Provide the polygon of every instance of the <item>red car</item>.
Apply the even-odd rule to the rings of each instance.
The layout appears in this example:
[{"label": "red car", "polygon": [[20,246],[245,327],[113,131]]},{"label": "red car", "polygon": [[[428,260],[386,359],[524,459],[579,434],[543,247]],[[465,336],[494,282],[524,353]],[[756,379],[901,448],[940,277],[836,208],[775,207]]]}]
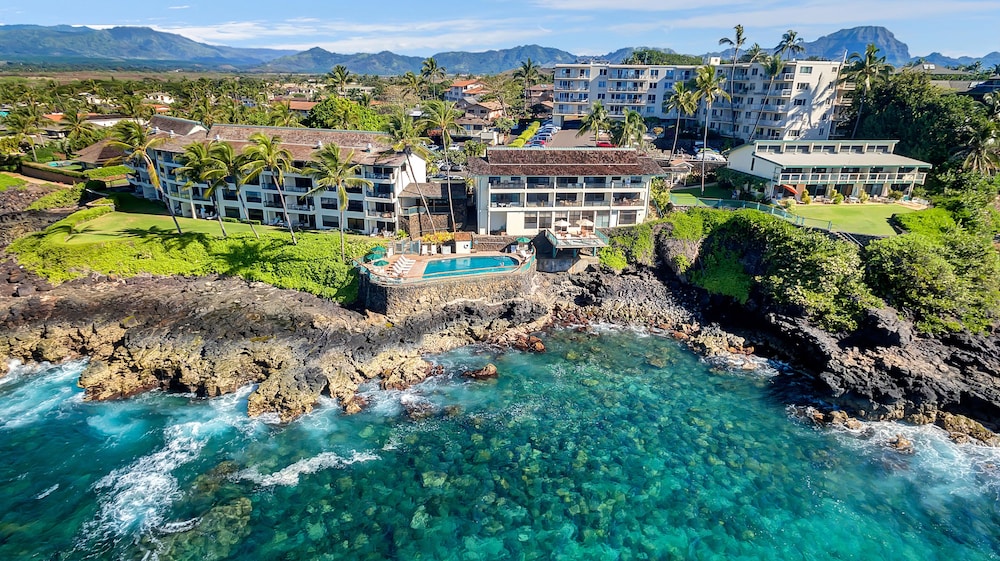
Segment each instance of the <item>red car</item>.
[{"label": "red car", "polygon": [[611,148],[616,146],[612,143],[607,141],[598,141],[596,144],[597,147]]}]

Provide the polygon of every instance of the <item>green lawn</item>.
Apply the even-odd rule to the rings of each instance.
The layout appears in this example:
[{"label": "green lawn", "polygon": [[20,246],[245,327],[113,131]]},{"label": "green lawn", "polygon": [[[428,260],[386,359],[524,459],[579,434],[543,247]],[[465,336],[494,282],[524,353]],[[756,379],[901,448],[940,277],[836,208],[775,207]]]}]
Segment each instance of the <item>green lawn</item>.
[{"label": "green lawn", "polygon": [[0,173],[0,192],[6,191],[8,188],[24,186],[27,183],[24,180],[4,173]]},{"label": "green lawn", "polygon": [[914,210],[897,204],[867,203],[863,204],[843,204],[839,205],[825,204],[795,205],[790,211],[794,214],[811,219],[832,222],[832,230],[860,234],[890,236],[896,234],[887,221],[892,215],[914,212]]},{"label": "green lawn", "polygon": [[717,183],[706,183],[705,194],[701,195],[701,188],[700,183],[695,185],[679,188],[672,188],[671,192],[677,194],[690,194],[694,196],[702,198],[725,199],[732,199],[732,189],[720,187]]},{"label": "green lawn", "polygon": [[[77,226],[65,242],[71,244],[80,244],[97,243],[114,240],[145,237],[150,235],[169,234],[176,234],[176,229],[171,218],[167,215],[148,214],[133,212],[114,212]],[[183,234],[200,234],[215,237],[221,237],[221,231],[217,220],[194,219],[178,217]],[[251,234],[250,225],[239,223],[223,222],[228,235]],[[286,230],[265,226],[254,226],[259,234],[287,231]],[[163,211],[162,206],[155,210]],[[155,207],[155,203],[150,204]]]}]

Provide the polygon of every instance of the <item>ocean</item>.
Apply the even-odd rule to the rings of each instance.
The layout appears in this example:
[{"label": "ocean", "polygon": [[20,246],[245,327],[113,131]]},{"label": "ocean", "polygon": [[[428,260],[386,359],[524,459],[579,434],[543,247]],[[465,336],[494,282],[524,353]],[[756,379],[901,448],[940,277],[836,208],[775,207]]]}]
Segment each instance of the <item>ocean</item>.
[{"label": "ocean", "polygon": [[[983,560],[1000,558],[1000,449],[953,444],[939,428],[868,422],[861,431],[816,426],[799,418],[773,382],[781,367],[762,360],[751,370],[706,362],[672,340],[630,330],[606,328],[584,332],[561,330],[546,336],[546,353],[497,352],[477,345],[432,357],[446,372],[404,392],[364,388],[371,405],[361,414],[345,417],[333,400],[324,400],[314,412],[288,425],[245,416],[249,388],[214,400],[156,392],[118,402],[86,403],[75,383],[84,363],[16,366],[0,385],[0,559],[130,560],[559,559],[800,559]],[[495,363],[500,377],[491,381],[466,381],[462,371]],[[915,454],[903,455],[885,446],[898,433],[915,443]],[[414,421],[405,411],[416,406],[428,416]]]}]

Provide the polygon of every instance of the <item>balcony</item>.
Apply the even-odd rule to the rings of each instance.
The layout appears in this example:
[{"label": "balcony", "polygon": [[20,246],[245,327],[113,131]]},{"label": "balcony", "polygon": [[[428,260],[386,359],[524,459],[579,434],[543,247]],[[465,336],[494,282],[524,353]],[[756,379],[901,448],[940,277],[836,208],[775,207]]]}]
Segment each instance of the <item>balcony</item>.
[{"label": "balcony", "polygon": [[365,196],[368,198],[384,200],[391,200],[394,198],[394,194],[390,192],[380,192],[369,189],[365,191]]},{"label": "balcony", "polygon": [[367,210],[366,216],[370,218],[395,219],[395,212],[390,211]]},{"label": "balcony", "polygon": [[644,71],[620,71],[610,74],[609,79],[618,80],[635,80],[644,78]]},{"label": "balcony", "polygon": [[642,86],[609,86],[607,89],[608,92],[645,92],[648,88],[644,85]]},{"label": "balcony", "polygon": [[925,181],[926,173],[918,172],[908,173],[806,173],[796,174],[790,173],[780,174],[778,178],[779,183],[802,184],[858,184],[911,183],[921,184]]},{"label": "balcony", "polygon": [[365,173],[363,177],[370,180],[389,181],[394,180],[393,174],[389,173]]},{"label": "balcony", "polygon": [[521,190],[526,188],[526,184],[521,182],[497,182],[493,183],[490,183],[489,186],[491,190]]},{"label": "balcony", "polygon": [[641,199],[637,198],[623,198],[619,199],[615,199],[612,203],[612,206],[621,207],[619,206],[634,207],[640,207],[645,205],[645,201]]}]

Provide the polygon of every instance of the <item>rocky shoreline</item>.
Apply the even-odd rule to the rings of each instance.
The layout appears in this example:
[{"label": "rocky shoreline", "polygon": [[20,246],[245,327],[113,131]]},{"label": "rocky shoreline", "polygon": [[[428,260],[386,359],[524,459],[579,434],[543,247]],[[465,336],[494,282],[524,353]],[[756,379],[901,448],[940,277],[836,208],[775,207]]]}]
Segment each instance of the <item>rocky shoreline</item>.
[{"label": "rocky shoreline", "polygon": [[605,323],[644,327],[676,338],[704,356],[740,357],[754,353],[788,362],[795,372],[775,379],[775,391],[790,397],[811,396],[822,414],[809,417],[819,422],[840,422],[841,413],[866,420],[901,420],[915,424],[937,423],[955,436],[996,445],[1000,414],[1000,338],[955,336],[945,341],[919,338],[891,309],[873,311],[859,331],[839,339],[803,321],[711,298],[659,270],[645,269],[619,274],[591,270],[575,276],[539,273],[534,293],[499,304],[463,300],[394,321],[384,316],[352,310],[311,295],[231,278],[119,278],[94,275],[55,287],[7,259],[0,266],[0,333],[0,376],[7,373],[10,358],[24,362],[58,362],[86,356],[90,360],[79,382],[89,400],[119,399],[156,389],[212,397],[256,383],[249,400],[248,415],[273,414],[286,423],[312,410],[323,394],[336,398],[347,413],[359,412],[366,405],[356,391],[361,384],[377,378],[383,388],[399,389],[417,383],[436,371],[426,356],[475,342],[538,351],[545,343],[528,337],[550,327]]}]

